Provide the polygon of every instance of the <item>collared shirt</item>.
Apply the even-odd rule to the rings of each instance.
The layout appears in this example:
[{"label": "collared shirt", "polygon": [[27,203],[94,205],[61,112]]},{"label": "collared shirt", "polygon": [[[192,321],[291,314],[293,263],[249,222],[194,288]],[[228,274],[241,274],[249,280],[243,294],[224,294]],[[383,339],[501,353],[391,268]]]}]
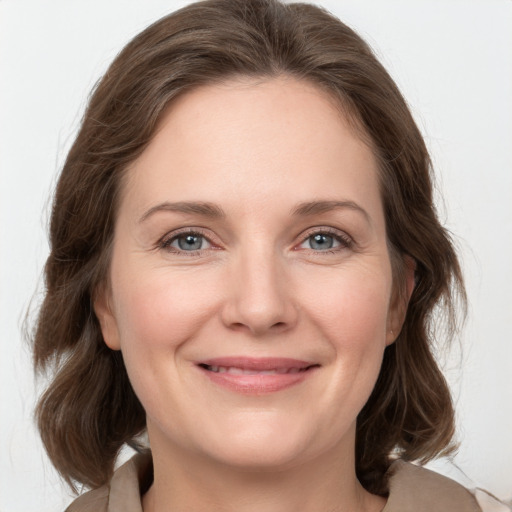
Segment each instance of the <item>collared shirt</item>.
[{"label": "collared shirt", "polygon": [[[482,512],[474,497],[467,489],[454,481],[430,470],[399,460],[393,462],[389,470],[389,495],[387,503],[381,512]],[[117,470],[115,472],[109,484],[97,489],[88,492],[76,499],[65,512],[143,512],[141,502],[141,495],[148,489],[152,479],[152,463],[150,453],[136,455]]]}]

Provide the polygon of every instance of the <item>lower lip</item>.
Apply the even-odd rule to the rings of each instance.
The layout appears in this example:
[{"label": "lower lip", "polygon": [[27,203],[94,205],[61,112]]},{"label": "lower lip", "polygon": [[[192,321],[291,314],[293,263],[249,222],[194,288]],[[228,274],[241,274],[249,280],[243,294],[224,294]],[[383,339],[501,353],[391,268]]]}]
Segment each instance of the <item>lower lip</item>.
[{"label": "lower lip", "polygon": [[312,367],[298,373],[274,374],[256,374],[250,375],[213,372],[201,367],[198,367],[211,381],[232,391],[244,394],[264,394],[276,392],[291,387],[300,383],[307,379],[314,371],[317,367]]}]

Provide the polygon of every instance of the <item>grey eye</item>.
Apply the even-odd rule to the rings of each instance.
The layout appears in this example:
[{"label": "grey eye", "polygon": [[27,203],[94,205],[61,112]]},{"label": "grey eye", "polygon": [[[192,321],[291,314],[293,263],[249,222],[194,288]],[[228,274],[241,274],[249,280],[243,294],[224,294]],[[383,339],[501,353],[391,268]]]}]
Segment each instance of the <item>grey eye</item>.
[{"label": "grey eye", "polygon": [[326,250],[330,249],[334,247],[337,242],[339,246],[339,243],[333,236],[326,234],[322,233],[318,233],[307,238],[310,248],[314,250]]},{"label": "grey eye", "polygon": [[205,239],[202,235],[196,234],[186,234],[179,236],[173,241],[171,245],[181,250],[186,251],[191,251],[203,249],[205,244]]}]

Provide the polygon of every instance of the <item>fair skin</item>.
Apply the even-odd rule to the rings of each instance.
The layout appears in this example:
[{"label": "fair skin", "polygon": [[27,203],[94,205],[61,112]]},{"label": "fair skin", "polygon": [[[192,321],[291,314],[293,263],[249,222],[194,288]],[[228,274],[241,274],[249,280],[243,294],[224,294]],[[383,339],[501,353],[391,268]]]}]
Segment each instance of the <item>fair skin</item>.
[{"label": "fair skin", "polygon": [[107,345],[114,350],[121,350],[132,385],[147,413],[147,427],[153,455],[155,481],[143,500],[144,512],[184,511],[265,512],[380,511],[386,501],[365,491],[356,479],[354,454],[356,418],[374,387],[386,346],[393,342],[403,322],[404,307],[394,290],[375,158],[324,92],[307,83],[282,77],[268,80],[239,79],[190,91],[171,104],[152,142],[127,171],[115,231],[109,284],[94,304]]}]

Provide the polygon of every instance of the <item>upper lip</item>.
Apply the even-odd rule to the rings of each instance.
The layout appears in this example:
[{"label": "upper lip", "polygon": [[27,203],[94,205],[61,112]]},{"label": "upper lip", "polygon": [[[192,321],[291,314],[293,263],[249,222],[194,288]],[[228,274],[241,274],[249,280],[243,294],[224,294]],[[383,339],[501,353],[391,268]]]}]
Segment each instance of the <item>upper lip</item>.
[{"label": "upper lip", "polygon": [[239,368],[243,370],[264,371],[289,369],[293,368],[304,369],[313,366],[317,366],[317,363],[290,358],[277,358],[267,357],[257,358],[236,356],[234,357],[221,357],[198,361],[198,365],[203,366],[226,367],[230,367]]}]

